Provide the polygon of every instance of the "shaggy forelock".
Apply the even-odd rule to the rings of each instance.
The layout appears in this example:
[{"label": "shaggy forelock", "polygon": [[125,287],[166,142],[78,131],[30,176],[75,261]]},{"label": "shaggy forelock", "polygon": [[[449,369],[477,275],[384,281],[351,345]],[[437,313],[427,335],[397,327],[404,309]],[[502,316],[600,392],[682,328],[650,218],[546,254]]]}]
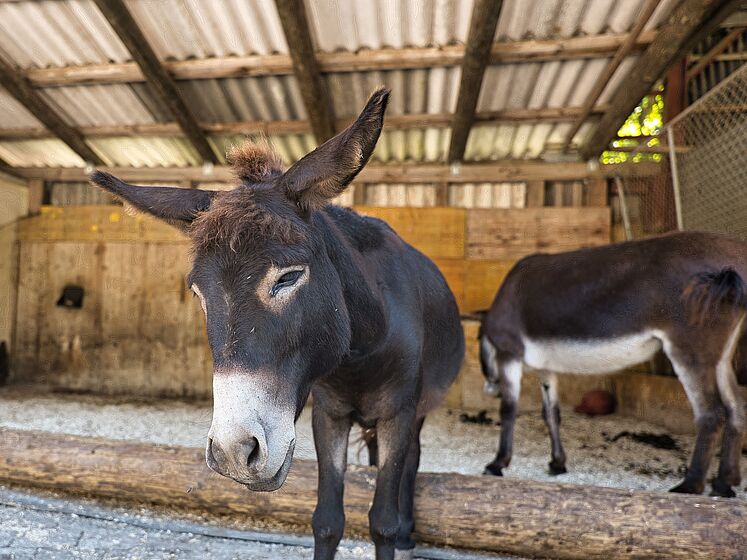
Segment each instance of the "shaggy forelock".
[{"label": "shaggy forelock", "polygon": [[217,194],[209,209],[199,214],[192,223],[189,232],[195,253],[222,246],[227,246],[235,251],[241,241],[255,239],[271,239],[286,244],[298,243],[304,239],[307,233],[305,224],[287,203],[283,203],[282,195],[274,191],[269,185],[255,186],[242,185],[232,191]]},{"label": "shaggy forelock", "polygon": [[231,147],[227,154],[227,158],[236,175],[241,181],[249,183],[257,183],[265,181],[282,173],[283,163],[280,157],[267,142],[261,141],[256,143],[248,142]]}]

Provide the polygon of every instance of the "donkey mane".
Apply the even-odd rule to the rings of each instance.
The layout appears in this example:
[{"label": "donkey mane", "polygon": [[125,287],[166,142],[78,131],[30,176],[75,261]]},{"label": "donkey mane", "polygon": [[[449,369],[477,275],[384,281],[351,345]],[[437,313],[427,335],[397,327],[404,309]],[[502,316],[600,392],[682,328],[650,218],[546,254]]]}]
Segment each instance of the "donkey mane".
[{"label": "donkey mane", "polygon": [[261,141],[257,143],[249,142],[232,146],[228,151],[227,159],[240,181],[248,183],[257,183],[266,181],[281,174],[284,166],[280,157],[266,141]]}]

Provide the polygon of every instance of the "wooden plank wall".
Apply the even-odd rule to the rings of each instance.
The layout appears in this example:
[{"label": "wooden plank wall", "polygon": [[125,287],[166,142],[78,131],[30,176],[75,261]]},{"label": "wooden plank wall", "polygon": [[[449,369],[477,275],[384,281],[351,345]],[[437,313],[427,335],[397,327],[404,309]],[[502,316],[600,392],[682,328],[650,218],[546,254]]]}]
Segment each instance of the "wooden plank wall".
[{"label": "wooden plank wall", "polygon": [[[203,315],[186,286],[185,276],[189,269],[189,242],[174,229],[145,216],[129,216],[119,206],[82,206],[74,207],[42,207],[41,214],[18,222],[20,261],[14,370],[24,380],[44,382],[63,389],[154,396],[209,397],[211,387],[211,362],[205,337]],[[446,208],[396,208],[357,207],[360,212],[386,220],[406,240],[432,258],[442,270],[463,312],[487,308],[500,284],[515,260],[529,253],[604,244],[610,240],[609,208],[530,208],[505,211]],[[86,291],[82,310],[55,306],[65,284],[81,285]]]}]

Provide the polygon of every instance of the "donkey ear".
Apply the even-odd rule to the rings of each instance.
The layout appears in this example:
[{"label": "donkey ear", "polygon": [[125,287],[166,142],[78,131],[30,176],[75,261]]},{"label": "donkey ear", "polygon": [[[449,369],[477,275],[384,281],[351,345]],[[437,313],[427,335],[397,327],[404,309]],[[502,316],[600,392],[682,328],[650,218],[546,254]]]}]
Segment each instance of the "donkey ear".
[{"label": "donkey ear", "polygon": [[330,199],[340,194],[367,163],[375,147],[383,125],[384,115],[390,92],[388,88],[379,88],[372,95],[356,120],[345,130],[332,138],[305,156],[293,165],[279,178],[277,183],[291,200],[295,201],[304,213],[322,207]]},{"label": "donkey ear", "polygon": [[132,185],[124,182],[108,173],[97,171],[90,176],[91,182],[116,196],[141,211],[163,220],[184,231],[198,213],[208,209],[215,195],[215,191],[170,187],[152,187]]}]

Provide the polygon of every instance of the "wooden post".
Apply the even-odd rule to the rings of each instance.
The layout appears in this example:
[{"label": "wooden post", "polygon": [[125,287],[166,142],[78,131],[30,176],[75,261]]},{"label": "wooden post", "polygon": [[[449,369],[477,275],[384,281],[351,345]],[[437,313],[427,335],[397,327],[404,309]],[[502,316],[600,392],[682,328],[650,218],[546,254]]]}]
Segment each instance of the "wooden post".
[{"label": "wooden post", "polygon": [[[481,476],[468,476],[446,473],[419,473],[416,491],[416,538],[419,542],[528,556],[564,559],[609,560],[643,558],[691,559],[695,558],[726,559],[742,558],[747,548],[747,504],[742,500],[731,500]],[[0,480],[9,483],[192,509],[261,520],[300,524],[308,529],[316,499],[316,463],[295,459],[285,486],[275,493],[251,493],[238,484],[213,473],[205,465],[204,450],[38,432],[1,429],[0,434]],[[348,530],[358,534],[368,534],[368,518],[376,472],[368,467],[350,466],[346,478],[345,505]]]},{"label": "wooden post", "polygon": [[541,181],[526,181],[526,207],[543,207],[545,204],[545,182],[540,180]]},{"label": "wooden post", "polygon": [[367,203],[367,184],[360,182],[355,182],[353,188],[354,188],[353,195],[353,206],[365,206]]},{"label": "wooden post", "polygon": [[449,207],[449,184],[446,182],[440,182],[435,185],[436,191],[436,198],[435,205],[439,207]]},{"label": "wooden post", "polygon": [[595,178],[587,181],[587,199],[586,206],[603,207],[608,206],[608,186],[606,178]]},{"label": "wooden post", "polygon": [[34,215],[38,214],[44,201],[45,182],[40,179],[30,179],[28,182],[28,215]]}]

